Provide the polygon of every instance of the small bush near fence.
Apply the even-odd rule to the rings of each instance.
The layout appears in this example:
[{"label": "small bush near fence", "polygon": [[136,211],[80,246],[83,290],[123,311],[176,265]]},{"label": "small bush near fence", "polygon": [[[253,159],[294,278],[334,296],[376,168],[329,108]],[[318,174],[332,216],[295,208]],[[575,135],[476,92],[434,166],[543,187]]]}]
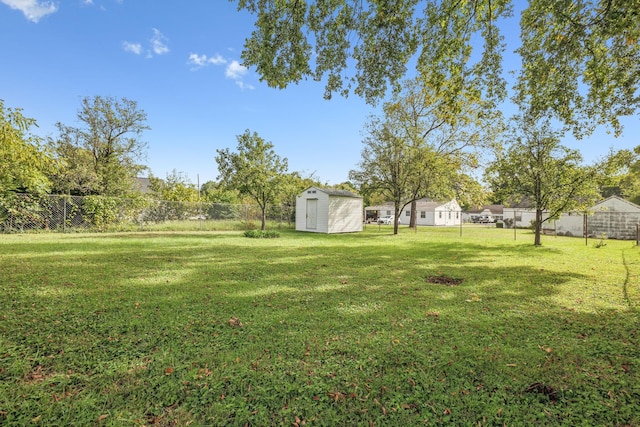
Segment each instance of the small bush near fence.
[{"label": "small bush near fence", "polygon": [[280,237],[280,235],[277,231],[267,230],[247,230],[243,233],[245,237],[254,238],[276,238]]},{"label": "small bush near fence", "polygon": [[[201,203],[154,200],[141,195],[128,198],[115,198],[100,196],[68,196],[51,195],[37,198],[27,194],[16,194],[0,200],[0,231],[4,233],[41,232],[116,231],[157,231],[218,230],[244,230],[257,228],[261,221],[260,209],[255,205],[242,205],[199,202]],[[294,208],[287,206],[273,206],[268,209],[267,220],[270,227],[291,228],[294,224]]]}]

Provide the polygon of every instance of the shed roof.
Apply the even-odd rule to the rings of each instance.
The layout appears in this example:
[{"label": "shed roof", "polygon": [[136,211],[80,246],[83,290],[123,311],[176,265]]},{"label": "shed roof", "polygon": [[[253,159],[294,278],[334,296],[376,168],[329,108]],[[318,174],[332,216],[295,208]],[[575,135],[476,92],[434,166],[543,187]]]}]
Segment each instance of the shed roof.
[{"label": "shed roof", "polygon": [[[416,208],[419,210],[426,210],[430,211],[451,202],[453,200],[447,201],[440,201],[424,198],[416,200]],[[387,210],[395,208],[393,202],[387,202],[381,205],[375,205],[366,207],[365,210]]]},{"label": "shed roof", "polygon": [[303,193],[312,188],[322,192],[330,196],[345,197],[360,198],[362,197],[350,191],[346,190],[332,189],[328,188],[316,187],[309,187],[303,191]]},{"label": "shed roof", "polygon": [[640,211],[640,206],[637,205],[621,197],[615,195],[607,198],[595,204],[592,208],[595,209],[602,206],[603,207],[608,205],[608,202],[616,200],[620,202],[628,208],[630,212]]}]

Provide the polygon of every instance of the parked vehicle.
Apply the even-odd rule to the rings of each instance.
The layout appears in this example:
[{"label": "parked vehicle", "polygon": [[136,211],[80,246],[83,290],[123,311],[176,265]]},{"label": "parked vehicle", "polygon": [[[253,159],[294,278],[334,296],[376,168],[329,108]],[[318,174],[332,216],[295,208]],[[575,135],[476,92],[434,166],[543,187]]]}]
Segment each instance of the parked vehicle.
[{"label": "parked vehicle", "polygon": [[[393,215],[387,215],[380,217],[378,220],[378,224],[392,225],[394,222],[395,216]],[[399,218],[398,223],[399,224],[401,224],[401,220]]]},{"label": "parked vehicle", "polygon": [[477,222],[485,224],[492,223],[494,222],[493,218],[490,216],[485,215],[478,217]]}]

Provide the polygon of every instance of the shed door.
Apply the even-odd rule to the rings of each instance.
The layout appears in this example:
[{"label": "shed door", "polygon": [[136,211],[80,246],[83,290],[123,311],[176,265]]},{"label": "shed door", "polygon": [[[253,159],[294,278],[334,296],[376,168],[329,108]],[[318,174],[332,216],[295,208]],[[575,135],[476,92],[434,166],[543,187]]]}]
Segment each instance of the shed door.
[{"label": "shed door", "polygon": [[318,199],[307,199],[306,203],[306,229],[317,229],[317,205]]}]

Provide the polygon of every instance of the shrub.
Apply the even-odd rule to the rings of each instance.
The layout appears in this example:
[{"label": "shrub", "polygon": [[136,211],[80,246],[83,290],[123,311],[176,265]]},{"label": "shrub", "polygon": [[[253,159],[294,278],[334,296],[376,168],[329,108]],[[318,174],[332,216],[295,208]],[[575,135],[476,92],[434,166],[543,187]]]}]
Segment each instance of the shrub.
[{"label": "shrub", "polygon": [[281,237],[279,233],[275,231],[253,230],[247,230],[243,233],[245,237],[254,238],[276,238]]}]

